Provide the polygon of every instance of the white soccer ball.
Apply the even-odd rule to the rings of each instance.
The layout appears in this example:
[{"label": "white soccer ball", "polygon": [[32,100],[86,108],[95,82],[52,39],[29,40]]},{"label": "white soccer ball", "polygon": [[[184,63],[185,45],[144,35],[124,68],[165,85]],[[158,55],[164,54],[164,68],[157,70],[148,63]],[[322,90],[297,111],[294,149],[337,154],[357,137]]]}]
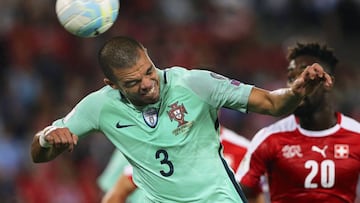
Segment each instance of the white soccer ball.
[{"label": "white soccer ball", "polygon": [[94,37],[108,30],[113,24],[117,18],[120,5],[119,0],[56,0],[56,12],[58,19],[63,27],[69,32],[77,36],[82,37]]}]

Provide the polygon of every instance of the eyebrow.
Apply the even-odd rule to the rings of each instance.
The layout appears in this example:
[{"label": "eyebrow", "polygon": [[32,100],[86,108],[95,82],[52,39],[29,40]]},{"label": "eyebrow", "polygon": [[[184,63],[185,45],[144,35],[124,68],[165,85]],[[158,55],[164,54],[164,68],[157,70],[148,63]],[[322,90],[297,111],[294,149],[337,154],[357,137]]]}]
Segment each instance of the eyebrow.
[{"label": "eyebrow", "polygon": [[[139,79],[131,79],[123,81],[124,85],[125,84],[133,82],[139,81]],[[147,74],[148,72],[154,68],[154,66],[152,65],[148,68],[147,69],[145,73]]]}]

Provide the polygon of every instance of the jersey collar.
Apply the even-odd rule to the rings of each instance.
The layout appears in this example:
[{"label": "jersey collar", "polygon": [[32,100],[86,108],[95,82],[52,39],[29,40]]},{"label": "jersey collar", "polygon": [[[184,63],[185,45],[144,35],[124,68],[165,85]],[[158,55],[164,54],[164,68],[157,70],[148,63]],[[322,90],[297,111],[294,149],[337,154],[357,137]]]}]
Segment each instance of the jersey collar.
[{"label": "jersey collar", "polygon": [[301,134],[306,135],[304,136],[315,137],[322,137],[327,136],[333,134],[339,130],[340,128],[341,120],[342,116],[341,113],[337,112],[336,113],[337,118],[337,122],[334,126],[324,130],[317,131],[309,130],[305,129],[300,126],[300,122],[298,117],[295,117],[296,125],[297,123],[297,128]]}]

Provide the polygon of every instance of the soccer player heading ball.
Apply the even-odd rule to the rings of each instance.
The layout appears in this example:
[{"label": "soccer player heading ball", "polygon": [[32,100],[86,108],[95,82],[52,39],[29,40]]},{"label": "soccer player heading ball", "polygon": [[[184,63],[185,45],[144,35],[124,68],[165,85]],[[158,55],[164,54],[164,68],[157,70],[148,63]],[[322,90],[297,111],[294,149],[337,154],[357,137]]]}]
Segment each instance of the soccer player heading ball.
[{"label": "soccer player heading ball", "polygon": [[206,70],[190,70],[180,67],[174,67],[163,70],[157,68],[150,59],[144,46],[132,38],[119,36],[108,40],[99,51],[99,61],[105,76],[104,82],[106,86],[88,95],[80,101],[68,115],[54,122],[50,125],[37,133],[33,140],[31,154],[34,162],[43,162],[50,161],[65,150],[72,150],[78,142],[78,137],[83,138],[93,131],[101,131],[124,155],[133,167],[134,181],[139,188],[145,192],[145,202],[212,202],[233,203],[246,202],[246,199],[232,173],[222,156],[219,134],[218,112],[220,108],[224,107],[244,112],[248,111],[277,116],[283,115],[293,111],[304,97],[310,94],[321,85],[331,89],[332,83],[331,78],[318,63],[311,64],[296,79],[290,87],[269,91],[236,81]]}]

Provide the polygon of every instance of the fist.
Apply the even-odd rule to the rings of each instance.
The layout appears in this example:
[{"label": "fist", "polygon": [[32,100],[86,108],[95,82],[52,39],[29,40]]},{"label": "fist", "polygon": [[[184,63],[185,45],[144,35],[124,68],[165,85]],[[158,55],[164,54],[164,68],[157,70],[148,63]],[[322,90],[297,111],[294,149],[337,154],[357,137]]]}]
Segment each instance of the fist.
[{"label": "fist", "polygon": [[327,89],[329,89],[332,87],[333,83],[330,75],[324,71],[321,65],[317,63],[315,63],[310,66],[307,67],[293,83],[291,86],[291,88],[294,93],[303,97],[310,94],[316,90],[316,89],[322,85]]},{"label": "fist", "polygon": [[71,132],[68,128],[59,128],[54,126],[50,126],[46,128],[45,128],[42,135],[39,137],[43,136],[44,137],[39,139],[44,139],[45,143],[53,147],[57,148],[68,149],[68,151],[72,151],[77,143],[78,141],[78,136],[77,136]]}]

